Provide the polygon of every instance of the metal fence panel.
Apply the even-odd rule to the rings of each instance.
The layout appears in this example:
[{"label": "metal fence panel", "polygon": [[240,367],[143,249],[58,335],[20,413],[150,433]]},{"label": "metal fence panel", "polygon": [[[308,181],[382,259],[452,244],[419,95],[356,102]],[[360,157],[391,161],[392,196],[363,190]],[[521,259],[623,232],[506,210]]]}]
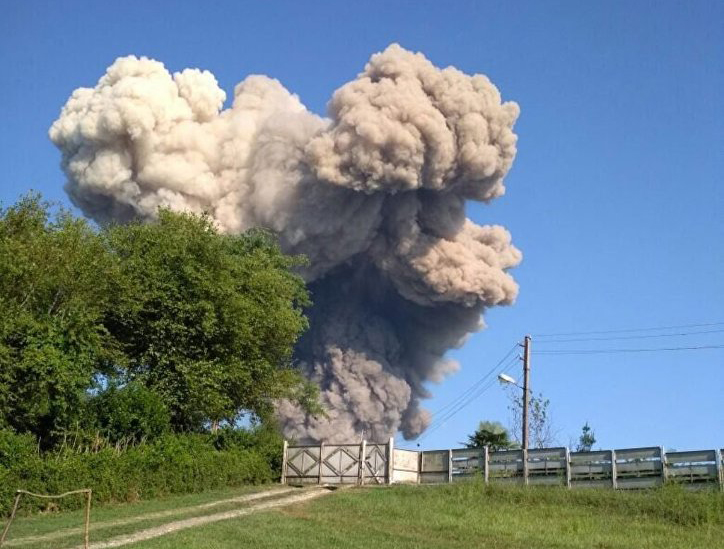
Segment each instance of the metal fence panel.
[{"label": "metal fence panel", "polygon": [[614,464],[612,451],[594,451],[592,452],[571,452],[569,456],[570,463],[571,487],[579,488],[612,487],[614,482],[613,475]]},{"label": "metal fence panel", "polygon": [[471,449],[452,449],[453,458],[481,458],[484,452],[484,449],[480,448],[475,448]]},{"label": "metal fence panel", "polygon": [[704,450],[702,451],[667,452],[666,453],[666,460],[668,464],[679,463],[713,462],[717,460],[716,450]]},{"label": "metal fence panel", "polygon": [[576,452],[570,452],[570,459],[572,463],[577,462],[584,462],[584,463],[600,461],[610,461],[611,457],[611,450],[606,450],[604,451]]},{"label": "metal fence panel", "polygon": [[451,456],[453,481],[470,478],[476,475],[483,473],[485,465],[484,461],[485,449],[454,449]]},{"label": "metal fence panel", "polygon": [[387,444],[371,443],[328,445],[284,446],[282,482],[295,483],[342,483],[385,484],[391,482],[434,483],[459,482],[482,476],[486,481],[546,485],[560,484],[576,488],[604,487],[624,489],[638,489],[659,486],[668,481],[676,482],[695,489],[719,486],[724,489],[723,450],[708,450],[665,453],[661,447],[651,447],[585,452],[570,452],[565,448],[554,448],[489,452],[485,449],[462,449],[419,451],[394,448],[392,440]]},{"label": "metal fence panel", "polygon": [[528,450],[528,460],[542,460],[565,459],[566,455],[566,447],[557,447],[559,448],[537,449],[532,449]]},{"label": "metal fence panel", "polygon": [[617,479],[617,487],[620,489],[636,489],[651,488],[663,485],[663,479],[660,477],[638,477],[620,478]]},{"label": "metal fence panel", "polygon": [[523,450],[504,450],[500,451],[490,452],[490,461],[501,462],[510,462],[521,461],[523,457]]},{"label": "metal fence panel", "polygon": [[547,476],[529,476],[528,481],[529,485],[556,485],[560,486],[565,484],[565,475],[549,475]]},{"label": "metal fence panel", "polygon": [[646,448],[615,449],[617,460],[641,460],[660,459],[661,455],[661,451],[660,447],[644,447]]},{"label": "metal fence panel", "polygon": [[489,479],[498,481],[511,479],[520,476],[521,482],[524,469],[523,454],[523,450],[508,450],[504,451],[491,452],[489,455],[488,473]]},{"label": "metal fence panel", "polygon": [[571,487],[576,489],[581,488],[589,488],[596,489],[607,488],[611,488],[612,485],[610,480],[579,480],[573,481],[572,479]]},{"label": "metal fence panel", "polygon": [[431,472],[435,472],[448,471],[448,460],[449,454],[447,450],[443,450],[439,451],[422,451],[422,471],[426,473]]}]

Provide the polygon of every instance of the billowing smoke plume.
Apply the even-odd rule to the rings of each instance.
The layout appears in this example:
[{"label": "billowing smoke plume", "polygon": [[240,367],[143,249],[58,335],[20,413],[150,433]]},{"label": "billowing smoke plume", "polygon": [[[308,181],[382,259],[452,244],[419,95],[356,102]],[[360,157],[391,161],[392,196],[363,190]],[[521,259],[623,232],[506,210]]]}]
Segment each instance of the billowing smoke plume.
[{"label": "billowing smoke plume", "polygon": [[365,431],[368,439],[384,439],[400,429],[406,438],[415,437],[429,425],[430,415],[420,407],[420,399],[429,396],[424,383],[439,380],[458,367],[443,355],[482,325],[481,316],[486,307],[513,302],[519,288],[506,271],[522,259],[504,227],[477,225],[464,216],[465,199],[488,201],[504,194],[503,180],[516,154],[516,136],[511,130],[520,110],[514,102],[502,103],[499,92],[484,75],[467,76],[454,68],[438,69],[422,56],[393,45],[372,57],[358,78],[336,90],[329,104],[329,120],[311,113],[277,81],[263,76],[250,76],[236,87],[232,107],[221,110],[226,97],[211,73],[191,68],[171,75],[160,62],[134,56],[118,59],[93,88],[77,88],[49,132],[61,152],[69,196],[86,214],[99,221],[154,217],[159,206],[211,213],[223,231],[237,232],[259,225],[276,231],[286,252],[307,254],[311,263],[303,274],[312,290],[311,328],[296,349],[301,369],[320,385],[329,417],[311,418],[289,402],[279,405],[279,415],[287,435],[306,440],[346,441]]}]

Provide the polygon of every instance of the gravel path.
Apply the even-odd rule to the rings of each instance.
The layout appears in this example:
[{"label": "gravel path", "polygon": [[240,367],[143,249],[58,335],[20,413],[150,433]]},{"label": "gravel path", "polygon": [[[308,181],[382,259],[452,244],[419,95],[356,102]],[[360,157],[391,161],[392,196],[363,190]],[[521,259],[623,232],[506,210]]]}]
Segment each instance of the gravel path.
[{"label": "gravel path", "polygon": [[[202,504],[128,517],[110,521],[96,522],[91,522],[90,531],[126,525],[144,521],[176,516],[181,514],[197,512],[228,504],[245,503],[281,495],[298,490],[294,488],[283,487],[263,491],[210,502]],[[46,534],[34,536],[30,536],[8,540],[4,545],[8,547],[20,546],[26,544],[57,540],[74,535],[83,535],[83,527],[64,529]]]},{"label": "gravel path", "polygon": [[[187,529],[244,516],[259,511],[286,506],[306,501],[331,493],[329,489],[321,488],[303,490],[299,493],[288,496],[259,503],[240,509],[187,519],[170,522],[159,526],[142,530],[129,535],[124,535],[104,541],[89,544],[91,549],[103,549],[119,547],[159,537]],[[84,549],[82,545],[75,549]]]}]

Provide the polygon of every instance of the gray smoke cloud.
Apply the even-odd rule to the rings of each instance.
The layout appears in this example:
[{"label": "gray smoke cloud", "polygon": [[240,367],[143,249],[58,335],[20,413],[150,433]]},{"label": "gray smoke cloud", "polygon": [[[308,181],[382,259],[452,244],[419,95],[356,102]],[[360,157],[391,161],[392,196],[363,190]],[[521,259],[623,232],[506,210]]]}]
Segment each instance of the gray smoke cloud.
[{"label": "gray smoke cloud", "polygon": [[329,119],[313,114],[275,79],[251,75],[236,86],[231,107],[223,109],[226,95],[210,72],[190,68],[171,75],[160,62],[143,57],[118,58],[94,87],[75,90],[48,133],[61,152],[68,196],[87,215],[100,222],[154,217],[159,207],[210,213],[223,231],[235,233],[260,225],[278,233],[284,251],[305,254],[311,262],[303,271],[315,303],[309,312],[311,327],[297,346],[299,367],[320,386],[327,417],[310,417],[290,402],[280,402],[277,412],[286,435],[302,441],[344,442],[365,433],[368,439],[383,440],[400,430],[406,438],[414,438],[428,426],[431,415],[420,406],[428,382],[438,382],[459,367],[444,354],[482,326],[482,313],[490,306],[512,304],[519,288],[507,271],[522,259],[503,226],[479,226],[465,217],[465,200],[489,201],[504,194],[503,180],[516,154],[515,122],[520,110],[514,102],[502,102],[499,90],[483,75],[466,75],[453,67],[438,69],[420,53],[412,53],[395,44],[372,56],[359,77],[336,90],[329,104]]}]

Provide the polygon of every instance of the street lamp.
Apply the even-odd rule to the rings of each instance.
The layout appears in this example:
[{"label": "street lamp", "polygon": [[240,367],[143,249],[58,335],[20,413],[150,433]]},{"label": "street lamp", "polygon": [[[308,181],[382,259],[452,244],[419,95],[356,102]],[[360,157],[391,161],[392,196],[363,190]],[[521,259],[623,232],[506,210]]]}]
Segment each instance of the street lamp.
[{"label": "street lamp", "polygon": [[501,372],[498,376],[498,380],[502,383],[506,383],[514,385],[518,386],[517,385],[516,380],[510,376],[507,375]]}]

